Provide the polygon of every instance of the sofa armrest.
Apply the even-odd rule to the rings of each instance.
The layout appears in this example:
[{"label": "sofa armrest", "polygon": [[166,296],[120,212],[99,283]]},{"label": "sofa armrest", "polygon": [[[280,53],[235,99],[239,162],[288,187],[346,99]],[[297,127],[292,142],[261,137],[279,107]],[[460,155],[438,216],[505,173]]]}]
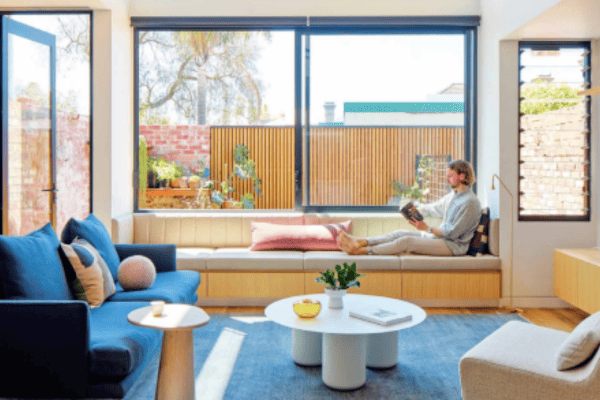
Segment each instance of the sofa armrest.
[{"label": "sofa armrest", "polygon": [[77,397],[85,397],[88,383],[88,357],[90,337],[90,310],[88,304],[81,301],[0,300],[0,313],[2,320],[0,327],[0,359],[4,367],[0,379],[0,397],[36,398]]},{"label": "sofa armrest", "polygon": [[114,243],[130,244],[134,243],[134,219],[133,214],[126,214],[119,217],[112,218],[111,230],[113,244]]},{"label": "sofa armrest", "polygon": [[115,247],[121,261],[130,256],[139,255],[145,256],[152,260],[156,267],[157,273],[163,272],[176,271],[176,245],[172,244],[116,244]]}]

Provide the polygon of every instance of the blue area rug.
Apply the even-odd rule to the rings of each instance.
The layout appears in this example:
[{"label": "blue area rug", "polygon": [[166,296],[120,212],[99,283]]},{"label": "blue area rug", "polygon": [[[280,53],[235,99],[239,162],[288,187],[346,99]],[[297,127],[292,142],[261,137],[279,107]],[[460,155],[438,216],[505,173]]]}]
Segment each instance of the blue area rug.
[{"label": "blue area rug", "polygon": [[[461,399],[458,363],[463,354],[508,321],[525,319],[515,314],[451,314],[429,315],[424,322],[412,328],[399,331],[399,360],[396,368],[380,371],[367,369],[367,381],[365,386],[355,391],[339,392],[328,389],[321,381],[321,367],[300,367],[291,360],[291,330],[267,320],[261,315],[249,314],[213,314],[209,324],[194,331],[196,386],[196,399],[278,399],[363,399],[456,400]],[[127,400],[154,400],[159,359],[158,354],[149,368],[145,371],[127,396]]]}]

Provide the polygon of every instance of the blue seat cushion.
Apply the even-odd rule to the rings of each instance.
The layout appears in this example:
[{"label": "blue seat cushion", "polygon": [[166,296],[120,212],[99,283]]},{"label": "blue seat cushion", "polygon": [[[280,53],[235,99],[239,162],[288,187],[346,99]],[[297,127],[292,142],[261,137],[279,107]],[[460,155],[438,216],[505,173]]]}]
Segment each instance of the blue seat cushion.
[{"label": "blue seat cushion", "polygon": [[144,290],[130,291],[124,291],[120,284],[117,283],[117,292],[107,300],[111,301],[116,301],[120,302],[125,301],[142,301],[163,300],[169,303],[195,304],[197,298],[196,291],[200,283],[200,274],[195,271],[173,271],[158,273],[154,282],[150,288]]},{"label": "blue seat cushion", "polygon": [[51,300],[73,300],[61,261],[59,253],[60,242],[50,223],[43,227],[25,236],[18,237],[0,236],[0,281],[1,291],[6,299]]},{"label": "blue seat cushion", "polygon": [[61,239],[63,243],[70,244],[77,238],[83,239],[90,243],[100,254],[106,263],[115,282],[117,279],[117,274],[120,262],[117,252],[108,232],[100,220],[98,220],[92,213],[83,221],[79,221],[73,218],[68,221],[63,230]]},{"label": "blue seat cushion", "polygon": [[91,310],[89,368],[90,377],[123,377],[127,375],[144,362],[145,357],[149,356],[157,341],[162,339],[162,331],[138,326],[132,324],[127,321],[127,316],[131,311],[150,305],[143,302],[106,302],[99,307]]}]

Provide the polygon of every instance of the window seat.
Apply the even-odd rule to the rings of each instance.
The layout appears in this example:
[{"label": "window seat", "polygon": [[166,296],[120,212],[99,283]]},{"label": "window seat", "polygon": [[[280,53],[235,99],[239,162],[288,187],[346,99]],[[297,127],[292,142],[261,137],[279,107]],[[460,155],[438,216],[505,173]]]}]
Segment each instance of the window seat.
[{"label": "window seat", "polygon": [[[356,262],[358,271],[368,274],[361,279],[361,289],[352,288],[350,292],[384,296],[410,300],[453,300],[446,306],[457,306],[478,304],[495,306],[500,297],[501,263],[499,256],[489,255],[478,257],[467,256],[441,257],[414,255],[386,256],[375,255],[351,256],[339,251],[250,251],[251,240],[250,221],[257,221],[298,225],[352,221],[352,234],[359,236],[374,236],[400,229],[415,229],[399,214],[348,213],[324,214],[293,212],[212,213],[195,214],[173,213],[134,213],[113,219],[112,233],[114,243],[173,243],[177,245],[177,269],[194,270],[201,274],[201,284],[198,290],[199,305],[265,305],[274,299],[297,295],[322,292],[325,286],[314,282],[319,272],[328,268],[333,269],[336,264]],[[497,244],[498,234],[492,228],[489,240]],[[437,226],[440,220],[426,217],[428,224]]]}]

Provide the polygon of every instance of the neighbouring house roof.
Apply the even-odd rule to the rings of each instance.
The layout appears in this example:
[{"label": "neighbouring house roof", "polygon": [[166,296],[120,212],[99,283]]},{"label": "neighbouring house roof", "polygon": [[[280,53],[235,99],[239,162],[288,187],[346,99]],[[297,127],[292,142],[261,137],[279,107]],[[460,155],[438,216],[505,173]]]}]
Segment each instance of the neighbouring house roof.
[{"label": "neighbouring house roof", "polygon": [[443,90],[438,93],[439,94],[464,94],[464,83],[452,83],[450,86]]},{"label": "neighbouring house roof", "polygon": [[344,105],[344,113],[397,113],[401,112],[408,113],[460,113],[464,112],[464,102],[346,102]]},{"label": "neighbouring house roof", "polygon": [[344,126],[344,122],[322,122],[317,125],[321,126]]}]

